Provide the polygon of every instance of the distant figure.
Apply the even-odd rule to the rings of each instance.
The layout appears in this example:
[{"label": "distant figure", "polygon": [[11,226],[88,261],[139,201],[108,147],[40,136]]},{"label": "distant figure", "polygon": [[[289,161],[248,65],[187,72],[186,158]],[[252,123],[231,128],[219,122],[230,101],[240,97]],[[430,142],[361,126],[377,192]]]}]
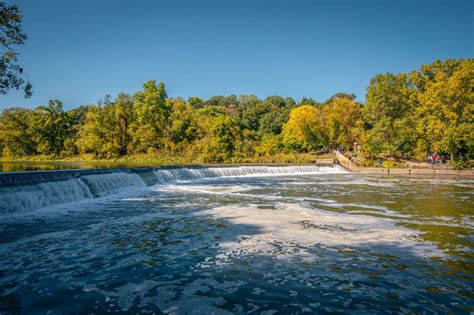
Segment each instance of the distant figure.
[{"label": "distant figure", "polygon": [[432,156],[433,162],[436,166],[439,162],[439,155],[436,153]]},{"label": "distant figure", "polygon": [[382,160],[379,158],[377,161],[377,167],[381,167],[382,165]]},{"label": "distant figure", "polygon": [[431,155],[428,155],[428,162],[429,164],[433,164],[433,159]]}]

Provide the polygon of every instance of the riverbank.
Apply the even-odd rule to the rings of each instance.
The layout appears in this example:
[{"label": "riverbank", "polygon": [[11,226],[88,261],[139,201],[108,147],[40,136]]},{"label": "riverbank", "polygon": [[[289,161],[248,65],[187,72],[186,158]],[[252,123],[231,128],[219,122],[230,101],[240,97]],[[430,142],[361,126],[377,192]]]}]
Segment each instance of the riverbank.
[{"label": "riverbank", "polygon": [[[0,162],[5,163],[86,163],[103,164],[118,163],[148,165],[190,165],[213,164],[217,162],[207,161],[198,158],[194,159],[186,158],[179,156],[169,155],[161,154],[140,154],[128,155],[112,158],[99,158],[91,154],[84,154],[75,156],[61,157],[42,155],[15,157],[0,157]],[[218,164],[241,164],[280,163],[284,164],[291,163],[314,163],[320,160],[326,160],[335,158],[332,153],[319,154],[309,153],[302,153],[298,154],[292,153],[279,153],[272,156],[258,156],[252,157],[240,156],[236,156],[224,161],[219,161]]]},{"label": "riverbank", "polygon": [[[453,176],[467,178],[474,178],[474,170],[461,170],[449,169],[445,167],[442,168],[438,167],[430,167],[427,163],[426,165],[418,164],[418,167],[414,168],[409,165],[405,168],[395,168],[373,167],[366,167],[360,166],[355,163],[337,151],[335,154],[335,159],[337,162],[339,164],[347,170],[352,172],[364,174],[396,175],[409,175],[432,176]],[[425,166],[424,168],[421,166]]]},{"label": "riverbank", "polygon": [[271,165],[303,165],[307,164],[326,165],[331,165],[336,162],[349,171],[357,173],[368,174],[395,175],[450,176],[474,178],[474,170],[455,170],[444,165],[434,167],[425,163],[418,163],[414,165],[407,163],[402,167],[364,167],[359,165],[338,152],[334,153],[322,154],[317,155],[309,153],[299,154],[280,154],[270,157],[236,158],[220,163],[207,163],[199,160],[193,161],[176,157],[152,155],[144,154],[127,156],[111,159],[101,159],[97,158],[92,155],[85,155],[60,158],[48,156],[36,156],[12,158],[0,158],[0,172],[30,171],[41,170],[45,171],[52,170],[79,169],[116,168],[128,168],[148,166],[212,166]]}]

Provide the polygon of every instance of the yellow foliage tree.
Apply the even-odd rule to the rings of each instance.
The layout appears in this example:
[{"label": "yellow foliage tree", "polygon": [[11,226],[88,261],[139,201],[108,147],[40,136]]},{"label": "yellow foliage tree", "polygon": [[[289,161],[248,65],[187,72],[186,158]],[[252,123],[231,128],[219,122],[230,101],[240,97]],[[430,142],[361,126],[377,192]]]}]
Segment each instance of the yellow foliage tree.
[{"label": "yellow foliage tree", "polygon": [[474,143],[473,119],[474,115],[474,59],[455,60],[449,59],[443,62],[437,61],[431,65],[425,65],[421,67],[421,71],[412,73],[412,81],[416,84],[420,91],[418,95],[419,105],[417,109],[418,124],[417,129],[421,140],[419,145],[429,152],[449,152],[452,159],[461,159],[472,154]]},{"label": "yellow foliage tree", "polygon": [[355,142],[360,143],[364,131],[363,129],[363,125],[361,109],[361,105],[354,100],[344,97],[338,97],[332,99],[328,104],[324,105],[322,109],[324,115],[329,147],[332,149],[342,146],[344,149],[349,150],[353,147]]},{"label": "yellow foliage tree", "polygon": [[327,141],[324,132],[324,124],[322,115],[320,110],[313,106],[307,105],[302,105],[291,110],[289,117],[288,122],[283,125],[283,144],[289,151],[307,151],[320,149],[327,145]]}]

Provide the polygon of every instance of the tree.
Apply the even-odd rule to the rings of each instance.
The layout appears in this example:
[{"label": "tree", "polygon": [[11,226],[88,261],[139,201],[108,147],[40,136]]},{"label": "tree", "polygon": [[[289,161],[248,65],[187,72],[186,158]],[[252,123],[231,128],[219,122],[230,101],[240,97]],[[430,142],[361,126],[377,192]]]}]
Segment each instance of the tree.
[{"label": "tree", "polygon": [[199,108],[204,106],[204,102],[202,98],[194,96],[188,98],[188,103],[194,108]]},{"label": "tree", "polygon": [[328,142],[330,148],[335,149],[341,146],[347,150],[350,150],[357,141],[359,144],[363,133],[362,110],[361,105],[352,99],[345,97],[338,97],[334,98],[322,108],[324,117]]},{"label": "tree", "polygon": [[319,102],[311,98],[303,97],[300,102],[299,105],[311,105],[316,107],[320,107],[322,105]]},{"label": "tree", "polygon": [[85,123],[86,117],[90,106],[82,105],[78,107],[71,110],[67,112],[69,119],[70,124],[69,126],[68,135],[64,143],[64,154],[70,156],[76,155],[79,153],[79,149],[77,146],[77,142],[80,130]]},{"label": "tree", "polygon": [[119,93],[114,105],[110,107],[109,111],[112,111],[114,115],[113,119],[115,128],[115,140],[117,144],[117,150],[119,155],[125,155],[130,144],[132,140],[132,136],[130,131],[130,127],[135,119],[135,115],[133,111],[133,100],[131,96],[125,93]]},{"label": "tree", "polygon": [[237,124],[230,116],[224,115],[220,115],[212,119],[211,126],[211,136],[207,142],[206,142],[204,154],[204,161],[209,162],[223,162],[230,159],[233,155],[236,147],[235,142],[238,137],[239,131]]},{"label": "tree", "polygon": [[367,148],[370,153],[409,153],[415,148],[416,140],[412,132],[415,128],[414,114],[415,110],[415,92],[410,83],[406,74],[395,74],[388,73],[376,75],[371,81],[369,85],[364,108],[364,117],[367,128]]},{"label": "tree", "polygon": [[32,155],[36,153],[36,144],[33,139],[29,125],[33,110],[21,108],[8,108],[0,112],[0,141],[3,147],[1,152],[3,156],[19,156]]},{"label": "tree", "polygon": [[320,149],[327,145],[327,140],[324,134],[324,126],[322,112],[314,106],[306,105],[302,105],[291,110],[289,117],[288,122],[284,124],[282,133],[283,137],[283,144],[289,151],[307,151]]},{"label": "tree", "polygon": [[253,95],[239,95],[239,106],[241,114],[242,127],[253,131],[257,131],[260,128],[259,121],[262,116],[269,111],[268,106],[262,104],[261,100],[257,96]]},{"label": "tree", "polygon": [[263,136],[261,140],[259,145],[255,148],[256,153],[261,156],[271,156],[275,154],[282,149],[281,139],[281,135],[268,135],[268,134]]},{"label": "tree", "polygon": [[339,99],[343,98],[348,99],[352,101],[355,101],[356,99],[356,95],[352,93],[350,94],[343,92],[338,92],[332,96],[327,100],[323,103],[327,104],[330,103],[335,99],[339,98]]},{"label": "tree", "polygon": [[9,6],[4,2],[0,2],[0,43],[3,47],[3,52],[0,58],[0,94],[6,94],[11,89],[23,89],[25,97],[30,97],[32,94],[32,86],[29,81],[24,78],[23,68],[17,63],[18,59],[18,53],[15,51],[14,46],[24,44],[27,37],[22,31],[21,28],[22,15],[17,6],[13,5]]},{"label": "tree", "polygon": [[291,109],[295,107],[296,103],[293,99],[289,97],[285,99],[279,96],[272,96],[265,98],[263,102],[262,101],[263,108],[266,108],[267,112],[261,116],[258,123],[259,125],[259,130],[258,134],[260,138],[267,134],[279,135],[281,132],[284,124],[288,119]]},{"label": "tree", "polygon": [[130,127],[133,141],[133,145],[136,151],[141,152],[146,152],[150,149],[157,149],[163,145],[163,137],[167,128],[168,120],[171,110],[166,104],[167,95],[165,89],[165,85],[161,82],[157,84],[155,80],[150,80],[143,85],[143,91],[137,92],[134,97],[133,108],[136,116],[136,120]]},{"label": "tree", "polygon": [[80,151],[84,153],[92,153],[99,156],[108,158],[121,156],[127,154],[132,140],[129,128],[132,124],[134,120],[133,103],[131,96],[121,92],[113,103],[107,96],[103,101],[99,101],[99,104],[104,104],[106,105],[93,106],[89,108],[86,117],[85,122],[80,131],[78,139],[76,143]]},{"label": "tree", "polygon": [[66,112],[63,109],[62,102],[58,100],[50,100],[47,106],[41,106],[35,109],[29,124],[33,138],[34,138],[37,144],[37,150],[43,154],[59,156],[64,147],[64,143],[69,134],[70,123],[70,119]]},{"label": "tree", "polygon": [[463,59],[457,60],[449,59],[443,62],[436,60],[433,64],[421,66],[420,71],[411,73],[411,79],[418,89],[418,100],[420,105],[416,111],[418,123],[417,128],[420,137],[419,148],[426,153],[431,152],[448,152],[453,160],[462,160],[469,159],[473,154],[474,143],[473,139],[474,95],[473,87],[474,59]]},{"label": "tree", "polygon": [[172,110],[170,120],[171,121],[169,137],[169,142],[175,145],[185,142],[185,143],[189,143],[195,139],[197,127],[193,119],[192,105],[186,102],[182,99],[167,99],[168,105]]}]

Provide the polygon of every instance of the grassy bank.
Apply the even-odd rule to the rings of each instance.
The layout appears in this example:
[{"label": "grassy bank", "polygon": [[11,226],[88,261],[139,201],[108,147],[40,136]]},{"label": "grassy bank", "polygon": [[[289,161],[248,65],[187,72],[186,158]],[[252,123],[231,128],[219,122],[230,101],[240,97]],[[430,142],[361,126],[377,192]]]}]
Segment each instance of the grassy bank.
[{"label": "grassy bank", "polygon": [[[64,157],[59,157],[43,155],[16,157],[6,157],[0,158],[0,162],[20,162],[29,163],[27,162],[39,163],[43,162],[48,163],[77,163],[106,164],[116,163],[119,164],[155,165],[197,164],[212,164],[212,162],[197,159],[193,160],[177,156],[169,156],[157,154],[137,154],[108,159],[104,158],[99,158],[93,155],[83,154],[83,155]],[[319,155],[307,153],[299,154],[289,154],[281,153],[273,156],[251,157],[237,157],[224,161],[218,164],[247,164],[270,163],[315,163],[322,160],[334,159],[332,154],[319,154]]]}]

